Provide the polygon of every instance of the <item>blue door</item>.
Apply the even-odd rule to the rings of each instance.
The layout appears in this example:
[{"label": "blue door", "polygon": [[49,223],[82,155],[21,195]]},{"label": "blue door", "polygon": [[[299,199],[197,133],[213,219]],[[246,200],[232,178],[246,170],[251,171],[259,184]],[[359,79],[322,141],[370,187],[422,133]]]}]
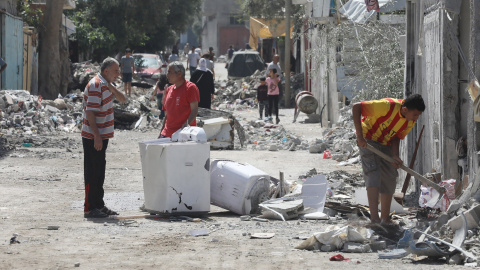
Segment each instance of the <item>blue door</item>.
[{"label": "blue door", "polygon": [[1,82],[0,89],[7,89],[18,90],[23,89],[23,21],[19,18],[3,12],[0,19],[2,23],[0,30],[1,34],[0,51],[0,57],[2,57],[8,65],[5,71],[1,73]]}]

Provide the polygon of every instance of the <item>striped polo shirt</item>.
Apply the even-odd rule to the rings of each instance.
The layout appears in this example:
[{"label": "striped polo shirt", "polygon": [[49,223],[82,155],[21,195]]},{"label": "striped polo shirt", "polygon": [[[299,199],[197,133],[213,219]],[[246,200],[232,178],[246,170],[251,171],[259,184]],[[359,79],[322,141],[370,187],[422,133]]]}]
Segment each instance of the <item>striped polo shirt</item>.
[{"label": "striped polo shirt", "polygon": [[364,138],[379,142],[384,145],[391,145],[391,140],[396,137],[403,140],[415,124],[415,121],[407,121],[406,118],[401,115],[400,110],[404,100],[387,98],[386,99],[367,101],[361,102],[361,112],[363,117],[362,122],[362,129]]},{"label": "striped polo shirt", "polygon": [[90,80],[86,87],[84,92],[83,111],[83,122],[81,136],[88,139],[95,139],[86,116],[86,111],[94,111],[96,115],[96,125],[101,135],[102,139],[114,138],[114,122],[113,101],[114,95],[108,88],[108,83],[99,73],[95,77]]}]

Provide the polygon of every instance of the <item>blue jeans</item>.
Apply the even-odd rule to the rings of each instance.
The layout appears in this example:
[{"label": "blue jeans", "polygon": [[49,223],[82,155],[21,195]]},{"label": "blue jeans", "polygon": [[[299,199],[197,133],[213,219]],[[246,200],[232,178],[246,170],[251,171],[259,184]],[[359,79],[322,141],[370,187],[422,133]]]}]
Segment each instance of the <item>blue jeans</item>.
[{"label": "blue jeans", "polygon": [[192,76],[193,72],[196,71],[197,68],[195,67],[190,66],[189,68],[190,70],[190,76]]}]

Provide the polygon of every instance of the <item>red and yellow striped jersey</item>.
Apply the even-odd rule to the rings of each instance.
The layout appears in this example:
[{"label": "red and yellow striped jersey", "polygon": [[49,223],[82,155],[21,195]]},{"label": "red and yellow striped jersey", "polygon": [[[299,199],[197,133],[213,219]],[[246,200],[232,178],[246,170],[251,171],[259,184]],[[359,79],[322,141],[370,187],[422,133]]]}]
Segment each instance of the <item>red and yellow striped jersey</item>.
[{"label": "red and yellow striped jersey", "polygon": [[379,142],[384,145],[390,145],[392,139],[396,137],[400,139],[404,139],[411,129],[412,129],[416,121],[407,121],[406,118],[401,115],[400,111],[404,100],[398,99],[386,98],[386,99],[367,101],[361,102],[362,128],[364,138]]}]

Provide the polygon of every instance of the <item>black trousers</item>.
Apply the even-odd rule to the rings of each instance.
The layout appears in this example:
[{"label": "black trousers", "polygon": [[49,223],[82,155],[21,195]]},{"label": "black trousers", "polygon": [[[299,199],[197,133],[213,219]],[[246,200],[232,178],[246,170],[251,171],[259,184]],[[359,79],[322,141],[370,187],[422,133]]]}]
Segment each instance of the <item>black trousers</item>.
[{"label": "black trousers", "polygon": [[275,114],[277,119],[278,118],[279,112],[279,107],[278,109],[279,103],[279,95],[268,95],[269,108],[268,109],[270,118],[272,115],[272,110]]},{"label": "black trousers", "polygon": [[84,212],[88,212],[96,208],[99,209],[103,208],[105,204],[103,200],[104,194],[103,184],[105,179],[106,159],[106,151],[109,139],[103,140],[103,148],[98,152],[94,147],[94,140],[90,139],[82,138],[84,153],[84,172],[85,194]]}]

